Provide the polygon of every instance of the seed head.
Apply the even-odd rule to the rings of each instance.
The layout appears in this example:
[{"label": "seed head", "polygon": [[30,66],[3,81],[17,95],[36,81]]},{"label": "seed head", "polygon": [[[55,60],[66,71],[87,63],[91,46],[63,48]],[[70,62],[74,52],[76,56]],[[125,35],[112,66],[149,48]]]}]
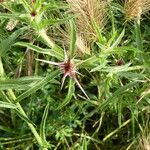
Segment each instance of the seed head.
[{"label": "seed head", "polygon": [[139,20],[141,19],[141,15],[149,11],[150,9],[150,0],[126,0],[124,5],[125,17],[127,21],[134,20]]},{"label": "seed head", "polygon": [[[77,39],[76,44],[78,49],[82,52],[87,51],[88,54],[90,49],[89,46],[91,42],[97,38],[95,30],[93,26],[93,22],[95,22],[100,28],[102,30],[106,24],[107,14],[107,12],[106,7],[108,2],[103,0],[66,0],[69,4],[73,13],[78,14],[79,14],[76,21],[77,29]],[[83,48],[85,48],[81,50],[81,47]],[[80,45],[81,43],[81,46]]]}]

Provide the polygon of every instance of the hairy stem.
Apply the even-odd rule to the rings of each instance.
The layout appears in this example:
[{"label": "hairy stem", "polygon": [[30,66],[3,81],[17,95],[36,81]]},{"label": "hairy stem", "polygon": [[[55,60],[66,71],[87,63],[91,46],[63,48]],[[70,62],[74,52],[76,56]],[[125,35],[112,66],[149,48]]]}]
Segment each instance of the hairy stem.
[{"label": "hairy stem", "polygon": [[1,57],[0,58],[0,77],[3,77],[4,75],[4,70]]},{"label": "hairy stem", "polygon": [[55,43],[50,39],[46,33],[47,32],[43,29],[39,31],[39,34],[41,37],[46,43],[49,47],[54,48],[55,48]]}]

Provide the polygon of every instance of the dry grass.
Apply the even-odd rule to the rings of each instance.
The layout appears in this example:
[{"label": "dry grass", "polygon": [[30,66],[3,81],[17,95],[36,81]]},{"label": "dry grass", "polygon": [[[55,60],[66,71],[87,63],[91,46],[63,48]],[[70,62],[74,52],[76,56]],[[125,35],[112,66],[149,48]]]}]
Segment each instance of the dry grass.
[{"label": "dry grass", "polygon": [[150,150],[150,137],[142,137],[140,140],[139,146],[139,150]]},{"label": "dry grass", "polygon": [[125,3],[124,7],[125,13],[125,17],[127,21],[132,20],[139,20],[141,19],[141,15],[149,11],[150,9],[150,0],[126,0]]},{"label": "dry grass", "polygon": [[69,4],[71,7],[72,12],[76,14],[79,14],[76,21],[77,31],[77,43],[76,43],[79,50],[79,51],[84,52],[90,53],[89,43],[94,40],[96,39],[96,35],[95,31],[93,27],[93,22],[95,22],[100,28],[102,30],[106,24],[107,16],[106,11],[106,7],[108,3],[108,2],[101,0],[66,0]]}]

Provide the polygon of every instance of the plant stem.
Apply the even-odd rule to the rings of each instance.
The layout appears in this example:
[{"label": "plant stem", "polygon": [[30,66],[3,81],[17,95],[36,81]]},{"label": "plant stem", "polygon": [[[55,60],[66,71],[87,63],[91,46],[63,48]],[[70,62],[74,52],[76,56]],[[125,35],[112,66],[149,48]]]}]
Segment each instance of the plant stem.
[{"label": "plant stem", "polygon": [[139,55],[138,53],[139,60],[143,62],[144,61],[143,56],[143,43],[141,33],[140,24],[140,20],[136,20],[135,23],[135,29],[136,41],[136,45],[137,47],[140,52],[140,54],[138,51]]},{"label": "plant stem", "polygon": [[140,26],[140,20],[136,20],[138,21],[135,21],[135,27],[136,39],[136,43],[137,47],[141,52],[143,49],[143,44],[141,35]]},{"label": "plant stem", "polygon": [[58,54],[63,56],[61,57],[60,55],[60,60],[64,60],[64,52],[62,48],[53,42],[49,36],[47,34],[45,30],[46,29],[42,29],[38,32],[40,36],[46,43],[47,45],[48,46],[52,49],[58,53],[60,53]]},{"label": "plant stem", "polygon": [[[39,145],[42,147],[44,146],[42,139],[37,132],[35,128],[32,124],[27,122],[28,125],[35,137]],[[16,104],[16,105],[19,111],[23,116],[27,117],[27,116],[22,107],[19,103],[18,101]],[[11,89],[7,89],[9,90],[7,91],[9,96],[10,96],[13,101],[17,100],[16,99],[16,97],[14,93]],[[4,76],[5,72],[4,74],[4,70],[1,58],[0,56],[0,75],[1,77]],[[47,150],[47,148],[43,148],[43,150]]]},{"label": "plant stem", "polygon": [[[31,123],[27,123],[29,127],[34,135],[37,141],[40,146],[43,146],[43,143],[41,138],[37,132],[35,128]],[[18,109],[23,116],[27,117],[27,116],[22,107],[19,103],[18,101],[16,104]],[[16,97],[14,93],[11,89],[8,89],[9,96],[11,96],[11,97],[15,102],[16,98]]]},{"label": "plant stem", "polygon": [[46,42],[49,47],[54,48],[55,48],[55,44],[47,35],[45,30],[43,29],[39,31],[39,34],[44,41]]},{"label": "plant stem", "polygon": [[110,133],[103,138],[103,142],[104,142],[112,136],[118,132],[121,128],[125,126],[132,121],[130,120],[132,119],[128,119],[128,120],[124,122],[121,126]]},{"label": "plant stem", "polygon": [[32,9],[26,0],[21,0],[22,3],[27,12],[33,11],[32,10]]},{"label": "plant stem", "polygon": [[1,57],[0,58],[0,77],[3,77],[4,75],[4,70]]}]

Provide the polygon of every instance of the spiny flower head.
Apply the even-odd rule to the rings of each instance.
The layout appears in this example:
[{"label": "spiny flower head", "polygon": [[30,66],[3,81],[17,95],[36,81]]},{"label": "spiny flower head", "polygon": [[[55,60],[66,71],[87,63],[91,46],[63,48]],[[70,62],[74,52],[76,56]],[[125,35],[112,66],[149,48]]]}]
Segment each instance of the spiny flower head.
[{"label": "spiny flower head", "polygon": [[36,59],[36,60],[51,64],[51,65],[55,65],[56,66],[63,72],[63,77],[62,79],[61,90],[63,86],[66,78],[68,76],[74,80],[83,93],[86,97],[86,98],[90,99],[89,98],[84,90],[77,79],[77,74],[81,74],[77,71],[77,66],[79,65],[75,64],[73,57],[72,59],[67,56],[66,51],[65,53],[65,58],[63,62],[54,62],[40,59]]}]

